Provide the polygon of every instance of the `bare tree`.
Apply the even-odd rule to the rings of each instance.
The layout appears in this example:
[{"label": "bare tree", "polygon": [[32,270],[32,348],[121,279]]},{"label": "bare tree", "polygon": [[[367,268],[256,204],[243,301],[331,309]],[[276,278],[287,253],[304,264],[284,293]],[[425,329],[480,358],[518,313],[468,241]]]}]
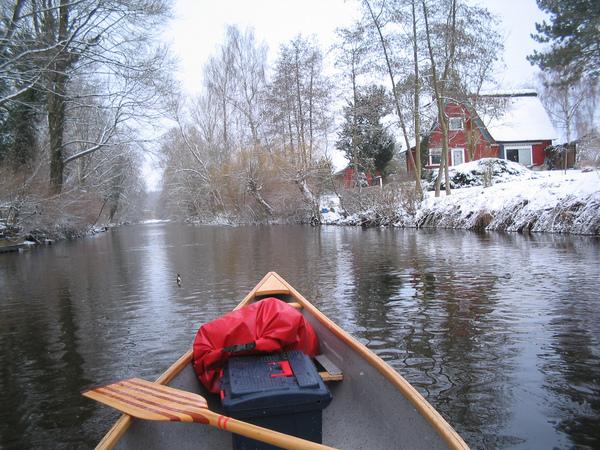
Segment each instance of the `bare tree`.
[{"label": "bare tree", "polygon": [[[236,86],[229,100],[239,115],[244,126],[240,128],[239,144],[240,148],[236,156],[242,164],[246,189],[254,198],[268,216],[273,215],[273,208],[262,194],[261,154],[264,150],[261,140],[261,120],[264,116],[261,111],[264,106],[263,98],[265,94],[266,45],[257,43],[252,30],[248,29],[242,32],[235,27],[228,27],[225,45],[231,49]],[[249,137],[245,136],[244,129],[250,132]]]},{"label": "bare tree", "polygon": [[263,179],[269,171],[264,171],[266,149],[263,128],[265,97],[266,45],[257,42],[251,29],[241,30],[234,26],[226,28],[224,40],[205,67],[203,84],[204,90],[195,101],[185,103],[180,99],[173,102],[173,113],[178,126],[168,134],[162,146],[165,156],[165,188],[189,214],[204,219],[208,215],[244,215],[248,210],[253,217],[271,217],[274,208],[264,196]]},{"label": "bare tree", "polygon": [[282,126],[277,129],[281,131],[276,140],[283,143],[283,147],[289,149],[295,173],[287,173],[286,177],[293,179],[314,216],[318,217],[319,213],[317,196],[313,193],[308,181],[316,168],[315,161],[318,156],[317,152],[327,135],[331,121],[329,114],[329,102],[332,85],[323,73],[322,55],[317,45],[301,36],[298,36],[289,43],[282,45],[276,66],[274,78],[269,88],[270,110]]},{"label": "bare tree", "polygon": [[[469,160],[473,160],[476,149],[481,140],[482,136],[476,123],[484,117],[492,117],[500,114],[505,106],[505,102],[491,96],[485,95],[484,91],[494,86],[495,82],[494,76],[495,72],[502,61],[503,37],[497,32],[498,20],[487,9],[463,3],[458,4],[456,16],[456,25],[454,31],[456,35],[456,50],[448,87],[447,100],[454,103],[463,105],[468,112],[468,117],[464,117],[464,132],[467,143],[466,149]],[[469,118],[469,126],[466,125]]]},{"label": "bare tree", "polygon": [[232,50],[230,46],[222,45],[216,54],[210,57],[204,69],[204,82],[206,89],[208,98],[219,105],[219,114],[223,148],[226,153],[231,152],[230,143],[230,124],[231,120],[229,110],[229,99],[233,96],[232,92],[234,88],[234,64]]},{"label": "bare tree", "polygon": [[[394,68],[393,56],[390,51],[390,46],[389,39],[384,36],[384,11],[385,2],[381,5],[380,10],[376,13],[368,0],[362,0],[375,29],[382,51],[388,76],[389,76],[396,112],[401,128],[403,131],[407,147],[407,152],[409,163],[413,168],[417,167],[412,153],[410,148],[405,117],[402,113],[401,101],[399,93],[397,89],[397,83]],[[420,182],[420,174],[415,169],[414,173],[415,181],[415,188],[419,196],[423,194]]]},{"label": "bare tree", "polygon": [[489,110],[498,106],[490,97],[482,96],[481,91],[484,86],[490,86],[502,46],[501,37],[493,31],[497,24],[496,19],[484,8],[469,5],[460,0],[422,0],[422,9],[430,79],[438,111],[437,120],[442,136],[442,154],[436,184],[436,195],[439,195],[442,169],[444,174],[446,193],[450,194],[448,170],[449,134],[449,119],[445,108],[450,103],[461,105],[469,111],[470,127],[465,129],[469,156],[473,158],[479,137],[478,128],[475,124],[479,118],[476,111]]},{"label": "bare tree", "polygon": [[[421,23],[418,6],[418,0],[397,0],[384,3],[383,13],[386,13],[391,24],[395,26],[397,31],[389,36],[388,40],[396,56],[396,63],[397,81],[395,87],[404,117],[399,121],[407,152],[411,152],[411,144],[415,149],[414,159],[408,159],[414,163],[415,180],[421,180],[421,139],[423,118],[421,108],[421,98],[423,87],[421,64]],[[416,195],[423,196],[419,184]],[[410,137],[414,136],[414,144]]]},{"label": "bare tree", "polygon": [[[419,65],[419,52],[417,26],[417,13],[416,0],[410,0],[411,15],[410,13],[412,28],[412,37],[411,41],[413,52],[414,82],[414,125],[415,147],[415,174],[416,178],[421,179],[421,118],[420,107],[421,85]],[[421,189],[417,189],[417,196],[422,198],[422,193]],[[407,144],[407,151],[410,152],[409,144]]]},{"label": "bare tree", "polygon": [[552,73],[540,73],[539,79],[543,93],[541,99],[554,124],[563,131],[567,143],[590,132],[594,126],[594,114],[599,98],[598,82],[591,82],[585,79],[573,81],[569,83],[560,83],[560,74]]},{"label": "bare tree", "polygon": [[[600,100],[600,81],[587,78],[565,80],[558,72],[544,72],[539,75],[540,93],[540,98],[554,125],[563,132],[563,136],[567,144],[577,143],[577,162],[598,160],[597,144],[600,127],[600,115],[598,107]],[[563,166],[566,171],[567,165],[567,151],[563,148]]]},{"label": "bare tree", "polygon": [[[17,0],[7,9],[12,11],[12,18],[5,26],[1,43],[2,62],[0,77],[9,81],[0,99],[0,106],[14,101],[20,93],[32,89],[41,90],[45,94],[49,142],[51,184],[55,192],[61,192],[66,164],[108,145],[118,126],[139,115],[139,106],[145,109],[157,101],[157,96],[150,94],[157,85],[158,74],[165,60],[165,51],[151,47],[151,30],[155,29],[168,12],[164,1],[138,0],[125,2],[118,0],[85,0],[74,2],[66,0],[50,0],[39,3]],[[64,141],[70,105],[83,103],[85,98],[74,93],[70,86],[76,77],[92,78],[97,88],[93,95],[95,99],[103,97],[103,107],[113,111],[112,117],[96,140],[78,152],[70,154],[69,143]],[[17,73],[17,78],[3,77],[4,73]]]},{"label": "bare tree", "polygon": [[[498,35],[489,31],[494,29],[493,19],[487,10],[454,0],[397,0],[391,1],[363,0],[364,9],[372,25],[383,55],[385,71],[393,84],[393,91],[400,128],[408,151],[408,163],[414,170],[418,194],[420,189],[421,135],[425,118],[421,106],[421,100],[424,95],[434,97],[438,112],[436,121],[441,131],[442,139],[442,153],[437,180],[441,183],[441,174],[448,175],[449,129],[445,106],[450,102],[460,103],[468,106],[474,114],[481,103],[479,93],[483,85],[490,82],[501,45]],[[415,138],[415,158],[410,150],[412,134]],[[473,149],[475,144],[473,139],[468,148]],[[445,189],[449,194],[449,182]],[[439,183],[436,192],[439,196]]]},{"label": "bare tree", "polygon": [[367,59],[368,61],[370,47],[368,43],[365,27],[359,22],[352,27],[338,30],[338,35],[341,39],[339,50],[338,63],[344,71],[344,75],[350,83],[351,93],[351,98],[347,99],[348,111],[351,117],[350,126],[350,145],[352,149],[349,153],[353,156],[351,163],[354,168],[355,184],[360,187],[359,178],[360,174],[358,157],[359,153],[357,149],[358,145],[357,141],[359,132],[358,127],[358,113],[357,109],[358,103],[360,82],[359,78],[365,74],[368,70]]},{"label": "bare tree", "polygon": [[253,32],[250,28],[242,32],[236,27],[230,26],[227,30],[227,35],[225,44],[230,50],[232,57],[236,88],[229,99],[234,107],[243,117],[250,131],[251,145],[257,147],[261,144],[260,139],[260,121],[262,114],[261,108],[265,105],[262,99],[265,93],[266,78],[265,80],[267,45],[257,43]]},{"label": "bare tree", "polygon": [[449,196],[451,191],[450,186],[448,168],[448,153],[449,149],[448,138],[448,118],[445,112],[445,101],[444,97],[446,90],[446,83],[453,68],[456,47],[455,43],[456,19],[456,13],[457,7],[456,0],[450,0],[445,30],[441,44],[437,49],[441,49],[443,69],[441,75],[438,70],[438,63],[435,56],[432,41],[433,32],[430,26],[429,15],[429,10],[425,0],[422,0],[422,4],[428,53],[430,59],[431,81],[438,111],[438,122],[442,132],[442,152],[439,170],[435,186],[435,196],[439,196],[440,192],[441,174],[444,173],[446,194]]},{"label": "bare tree", "polygon": [[[180,159],[174,165],[176,171],[186,180],[186,184],[190,184],[193,178],[208,200],[208,210],[214,213],[223,212],[225,207],[219,187],[218,173],[213,168],[218,164],[218,160],[210,157],[213,153],[211,143],[204,140],[198,132],[199,128],[198,123],[192,124],[186,123],[183,118],[183,106],[181,102],[175,105],[175,116],[177,123],[177,130],[171,146],[176,150],[175,156]],[[182,157],[181,150],[185,153],[187,157]]]}]

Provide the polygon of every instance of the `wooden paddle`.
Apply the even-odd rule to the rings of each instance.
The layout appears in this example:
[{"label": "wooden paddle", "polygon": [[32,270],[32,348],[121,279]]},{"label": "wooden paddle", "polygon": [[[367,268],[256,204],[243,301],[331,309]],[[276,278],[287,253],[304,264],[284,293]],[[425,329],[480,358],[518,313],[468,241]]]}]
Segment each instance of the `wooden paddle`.
[{"label": "wooden paddle", "polygon": [[333,448],[296,437],[264,428],[218,414],[208,409],[207,401],[200,395],[136,378],[132,378],[81,392],[84,396],[98,401],[136,418],[148,420],[165,421],[193,422],[205,424],[263,442],[287,449],[296,450],[324,450]]}]

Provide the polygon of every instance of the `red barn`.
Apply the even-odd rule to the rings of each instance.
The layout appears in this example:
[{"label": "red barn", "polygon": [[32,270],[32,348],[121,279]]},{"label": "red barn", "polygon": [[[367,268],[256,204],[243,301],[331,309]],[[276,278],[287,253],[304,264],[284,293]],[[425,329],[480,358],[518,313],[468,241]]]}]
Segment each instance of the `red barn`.
[{"label": "red barn", "polygon": [[[534,91],[524,91],[516,93],[490,94],[483,96],[502,104],[496,115],[476,113],[466,105],[450,101],[446,103],[445,111],[449,119],[449,144],[448,165],[454,165],[489,157],[507,159],[530,167],[543,165],[545,156],[544,149],[550,145],[557,135],[542,104]],[[442,145],[442,134],[440,126],[436,123],[429,137],[426,168],[431,169],[438,167],[441,161]],[[407,158],[408,170],[412,169]],[[411,151],[415,157],[414,147]]]}]

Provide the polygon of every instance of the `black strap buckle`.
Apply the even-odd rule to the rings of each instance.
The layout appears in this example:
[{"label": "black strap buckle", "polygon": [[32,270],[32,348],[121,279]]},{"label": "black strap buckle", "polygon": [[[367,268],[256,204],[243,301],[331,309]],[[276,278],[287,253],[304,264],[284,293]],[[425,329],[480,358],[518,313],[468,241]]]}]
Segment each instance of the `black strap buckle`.
[{"label": "black strap buckle", "polygon": [[257,342],[253,341],[248,343],[242,344],[238,344],[223,348],[221,352],[236,353],[254,350],[256,346],[256,343]]}]

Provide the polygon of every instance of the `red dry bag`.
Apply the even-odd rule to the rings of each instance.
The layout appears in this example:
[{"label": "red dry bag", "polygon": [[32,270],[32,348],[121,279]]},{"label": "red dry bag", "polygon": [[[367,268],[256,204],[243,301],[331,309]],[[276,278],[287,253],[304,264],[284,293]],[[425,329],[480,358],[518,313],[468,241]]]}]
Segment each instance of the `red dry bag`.
[{"label": "red dry bag", "polygon": [[300,350],[312,357],[320,353],[317,335],[312,327],[300,312],[279,299],[271,297],[236,310],[201,326],[196,335],[193,346],[193,368],[198,378],[209,391],[219,393],[221,370],[230,356],[266,353],[274,353],[291,350]]}]

